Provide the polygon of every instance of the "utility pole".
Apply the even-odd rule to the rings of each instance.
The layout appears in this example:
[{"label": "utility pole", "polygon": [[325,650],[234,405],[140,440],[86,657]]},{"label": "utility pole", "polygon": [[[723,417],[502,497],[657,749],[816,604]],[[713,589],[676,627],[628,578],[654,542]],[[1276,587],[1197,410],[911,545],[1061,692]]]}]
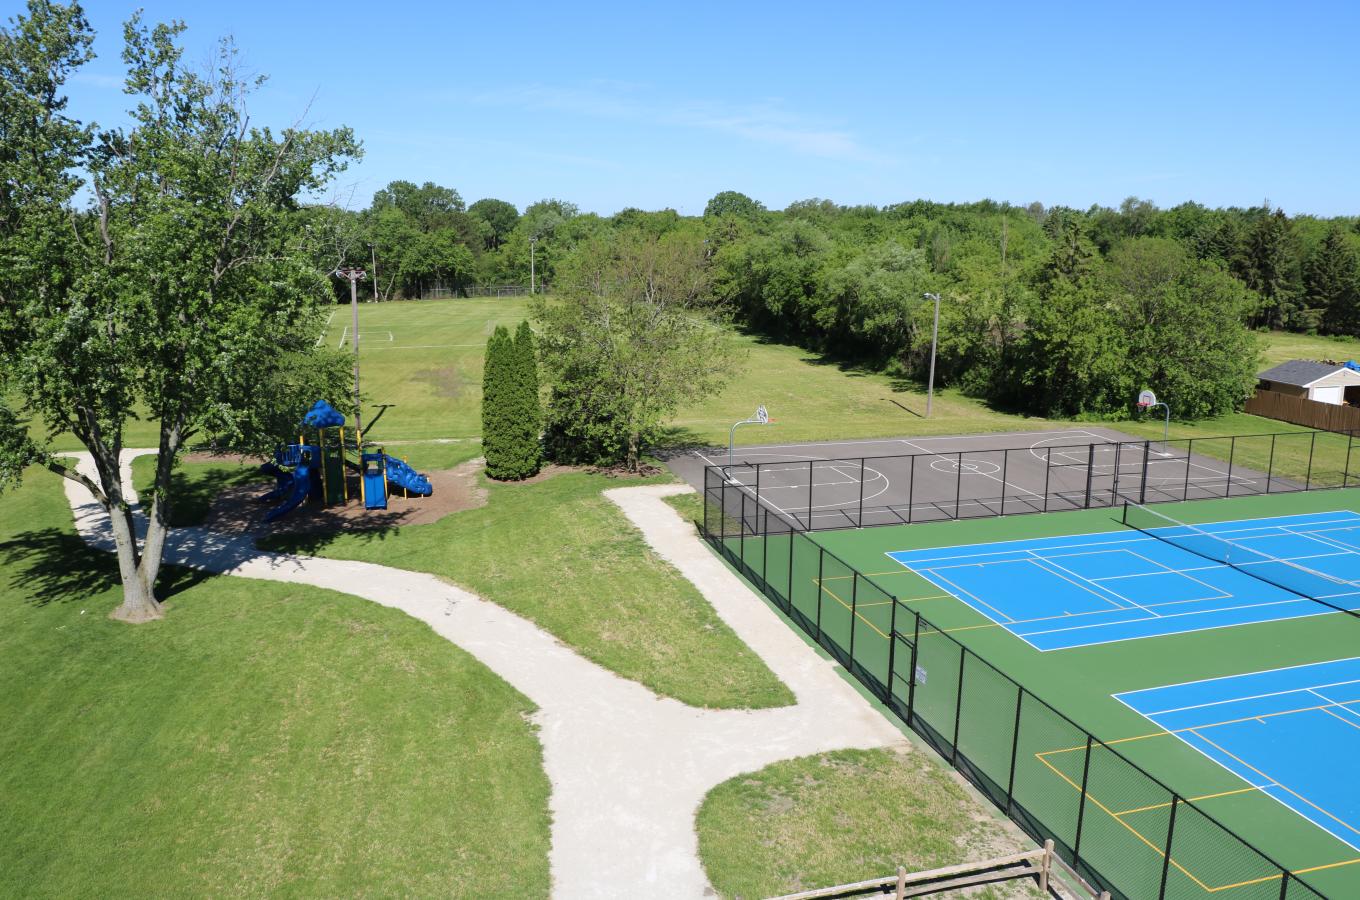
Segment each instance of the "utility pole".
[{"label": "utility pole", "polygon": [[370,243],[372,265],[374,298],[375,302],[381,299],[378,293],[379,287],[379,280],[376,263],[376,247],[375,243]]},{"label": "utility pole", "polygon": [[352,333],[353,375],[354,380],[353,395],[355,410],[356,434],[362,434],[362,425],[360,413],[360,377],[359,354],[359,331],[357,301],[357,282],[365,278],[366,274],[362,269],[354,267],[348,267],[335,270],[336,274],[349,280],[350,284],[352,320],[351,329]]},{"label": "utility pole", "polygon": [[929,370],[927,403],[925,417],[930,418],[933,399],[933,385],[934,381],[940,307],[940,295],[936,293],[925,293],[923,297],[934,300],[934,309],[932,339]]},{"label": "utility pole", "polygon": [[531,252],[531,295],[536,294],[535,283],[535,246],[538,239],[537,236],[531,236],[529,241]]}]

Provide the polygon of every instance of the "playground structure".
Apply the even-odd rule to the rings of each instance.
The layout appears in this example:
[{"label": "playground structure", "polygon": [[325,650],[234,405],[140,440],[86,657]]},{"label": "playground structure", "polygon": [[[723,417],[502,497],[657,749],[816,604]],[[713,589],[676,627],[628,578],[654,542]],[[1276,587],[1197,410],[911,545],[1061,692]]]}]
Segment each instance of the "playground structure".
[{"label": "playground structure", "polygon": [[[261,465],[261,471],[276,478],[275,487],[259,498],[261,502],[276,503],[264,516],[264,522],[273,522],[309,500],[324,506],[347,505],[350,499],[348,474],[351,469],[358,474],[359,498],[366,509],[386,509],[390,485],[401,487],[404,497],[431,495],[432,487],[427,477],[416,472],[403,460],[388,456],[380,445],[365,445],[361,432],[356,430],[353,445],[346,444],[345,418],[326,401],[318,401],[303,418],[297,442],[276,448],[274,460]],[[358,458],[352,462],[346,455],[352,445]]]}]

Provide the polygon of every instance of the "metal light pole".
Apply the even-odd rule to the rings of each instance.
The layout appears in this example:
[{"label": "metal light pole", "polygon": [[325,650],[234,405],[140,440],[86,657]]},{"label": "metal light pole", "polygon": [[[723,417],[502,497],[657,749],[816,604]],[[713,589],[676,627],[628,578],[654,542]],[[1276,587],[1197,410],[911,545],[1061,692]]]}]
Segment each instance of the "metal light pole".
[{"label": "metal light pole", "polygon": [[353,392],[354,396],[356,434],[362,434],[362,425],[360,413],[360,377],[359,354],[359,332],[357,302],[357,282],[365,277],[366,273],[361,269],[353,267],[348,267],[335,270],[336,274],[349,280],[351,289],[352,333],[353,368],[354,384]]},{"label": "metal light pole", "polygon": [[929,418],[931,414],[933,395],[933,385],[934,381],[940,307],[940,295],[936,293],[925,293],[923,297],[934,300],[934,309],[931,352],[929,370],[927,403],[925,417]]},{"label": "metal light pole", "polygon": [[529,239],[531,254],[531,295],[536,294],[535,283],[535,246],[538,239],[536,235]]},{"label": "metal light pole", "polygon": [[374,302],[379,301],[378,289],[379,283],[376,261],[376,247],[375,243],[370,243],[373,278],[374,284],[373,288],[374,292]]}]

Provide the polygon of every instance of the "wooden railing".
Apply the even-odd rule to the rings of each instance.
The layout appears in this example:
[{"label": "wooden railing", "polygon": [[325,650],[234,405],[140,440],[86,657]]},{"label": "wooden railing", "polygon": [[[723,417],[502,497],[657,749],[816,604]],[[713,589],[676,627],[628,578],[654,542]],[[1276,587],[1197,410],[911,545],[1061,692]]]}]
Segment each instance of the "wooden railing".
[{"label": "wooden railing", "polygon": [[[1054,850],[1054,843],[1049,839],[1042,848],[998,858],[909,874],[904,867],[899,867],[896,875],[780,896],[770,900],[819,900],[870,895],[890,895],[898,900],[1012,880],[1031,879],[1036,883],[1040,891],[1052,896],[1090,898],[1109,900],[1110,892],[1098,892],[1080,877]],[[1067,876],[1062,885],[1054,877],[1059,870]]]},{"label": "wooden railing", "polygon": [[1269,390],[1258,389],[1255,395],[1246,402],[1245,411],[1250,414],[1324,430],[1346,432],[1360,430],[1360,408],[1326,403]]}]

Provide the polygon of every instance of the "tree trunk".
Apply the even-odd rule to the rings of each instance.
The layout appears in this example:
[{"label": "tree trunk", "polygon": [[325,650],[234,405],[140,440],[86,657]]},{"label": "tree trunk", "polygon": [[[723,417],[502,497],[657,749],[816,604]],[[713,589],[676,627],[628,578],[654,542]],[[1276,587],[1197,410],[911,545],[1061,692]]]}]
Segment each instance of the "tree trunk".
[{"label": "tree trunk", "polygon": [[123,595],[123,602],[110,613],[110,618],[131,623],[140,623],[164,617],[160,605],[154,594],[154,587],[145,581],[136,545],[136,537],[131,514],[120,493],[118,497],[118,506],[110,509],[110,518],[119,566]]}]

